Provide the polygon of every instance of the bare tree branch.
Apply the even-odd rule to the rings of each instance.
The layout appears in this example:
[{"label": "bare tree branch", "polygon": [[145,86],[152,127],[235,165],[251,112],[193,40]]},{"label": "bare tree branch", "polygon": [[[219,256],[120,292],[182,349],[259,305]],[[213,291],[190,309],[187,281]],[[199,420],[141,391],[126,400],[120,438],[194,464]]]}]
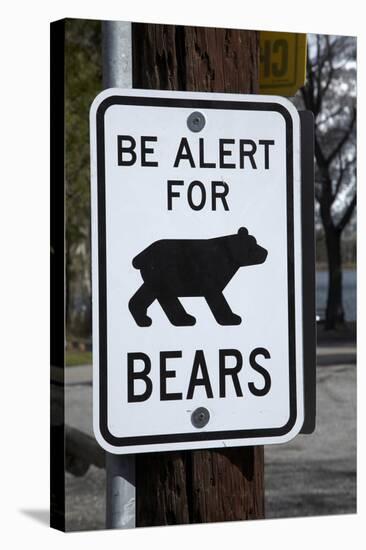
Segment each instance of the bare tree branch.
[{"label": "bare tree branch", "polygon": [[320,88],[318,94],[319,92],[320,97],[319,112],[321,109],[322,99],[323,99],[333,79],[334,71],[334,67],[332,57],[332,46],[329,39],[329,36],[326,35],[327,53],[326,58],[329,64],[329,70],[327,76],[327,80],[325,86],[321,87]]},{"label": "bare tree branch", "polygon": [[326,176],[328,173],[328,166],[327,162],[320,145],[317,134],[315,132],[314,141],[314,150],[316,159],[318,166],[319,169],[323,176]]},{"label": "bare tree branch", "polygon": [[325,124],[330,120],[333,119],[341,113],[344,109],[343,105],[333,112],[329,113],[328,115],[321,119],[317,121],[316,126],[319,126]]},{"label": "bare tree branch", "polygon": [[340,190],[344,177],[344,176],[348,170],[348,168],[354,164],[355,164],[356,160],[356,156],[352,157],[351,159],[347,159],[344,164],[341,156],[339,156],[339,171],[338,176],[336,182],[335,189],[333,193],[333,197],[332,204],[335,200]]},{"label": "bare tree branch", "polygon": [[[305,107],[313,112],[315,120],[315,140],[316,176],[315,197],[320,207],[316,209],[320,216],[325,234],[330,281],[326,312],[326,328],[333,328],[344,319],[340,278],[331,277],[342,269],[341,260],[340,239],[341,233],[350,221],[356,205],[356,193],[353,189],[355,181],[352,166],[355,162],[353,136],[356,119],[356,111],[352,106],[355,102],[353,90],[355,79],[355,71],[353,67],[347,67],[347,62],[355,60],[356,48],[355,41],[346,37],[315,36],[312,40],[312,46],[308,51],[311,55],[308,66],[308,81],[302,92]],[[337,207],[332,207],[335,201]]]},{"label": "bare tree branch", "polygon": [[342,138],[338,143],[336,146],[326,159],[327,163],[329,164],[336,156],[342,149],[348,140],[351,134],[355,124],[356,118],[356,108],[353,108],[353,111],[351,120],[348,128],[345,132]]},{"label": "bare tree branch", "polygon": [[322,196],[320,189],[315,187],[315,197],[319,204],[320,204]]},{"label": "bare tree branch", "polygon": [[342,232],[350,220],[354,211],[357,202],[357,198],[356,191],[351,201],[346,209],[344,214],[339,222],[336,226],[336,230],[340,233]]}]

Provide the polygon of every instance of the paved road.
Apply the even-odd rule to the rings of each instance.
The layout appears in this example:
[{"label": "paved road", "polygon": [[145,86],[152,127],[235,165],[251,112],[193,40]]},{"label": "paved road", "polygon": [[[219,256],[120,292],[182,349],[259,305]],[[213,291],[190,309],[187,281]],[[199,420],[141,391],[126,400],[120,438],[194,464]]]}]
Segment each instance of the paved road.
[{"label": "paved road", "polygon": [[323,345],[317,347],[317,366],[332,366],[342,364],[356,364],[356,350],[355,346],[349,345],[339,345],[336,347],[327,345]]},{"label": "paved road", "polygon": [[[325,514],[352,513],[356,512],[356,383],[355,348],[351,346],[342,346],[338,348],[318,348],[318,365],[317,374],[317,425],[315,433],[311,435],[299,435],[289,444],[266,446],[265,453],[266,517],[279,517],[304,516]],[[67,524],[69,530],[104,528],[104,501],[105,471],[92,466],[84,477],[76,477],[68,473],[66,477]],[[91,368],[86,366],[66,368],[66,423],[92,436]],[[342,361],[348,357],[348,364]]]},{"label": "paved road", "polygon": [[283,517],[346,513],[355,513],[356,509],[356,369],[354,365],[339,365],[331,367],[318,367],[317,376],[317,419],[315,432],[310,435],[299,435],[292,441],[284,445],[266,446],[265,454],[266,517]]}]

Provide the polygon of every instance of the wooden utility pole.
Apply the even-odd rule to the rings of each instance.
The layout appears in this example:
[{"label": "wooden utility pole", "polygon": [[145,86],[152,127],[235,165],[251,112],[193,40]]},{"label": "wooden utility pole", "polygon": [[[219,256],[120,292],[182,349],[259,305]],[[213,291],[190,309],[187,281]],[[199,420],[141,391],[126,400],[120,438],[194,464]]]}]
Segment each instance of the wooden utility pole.
[{"label": "wooden utility pole", "polygon": [[[179,524],[264,518],[264,493],[263,478],[264,470],[263,447],[243,447],[225,449],[141,454],[136,457],[136,526]],[[132,24],[133,75],[133,87],[149,89],[245,93],[258,93],[259,63],[259,37],[256,31],[247,31],[146,24]]]}]

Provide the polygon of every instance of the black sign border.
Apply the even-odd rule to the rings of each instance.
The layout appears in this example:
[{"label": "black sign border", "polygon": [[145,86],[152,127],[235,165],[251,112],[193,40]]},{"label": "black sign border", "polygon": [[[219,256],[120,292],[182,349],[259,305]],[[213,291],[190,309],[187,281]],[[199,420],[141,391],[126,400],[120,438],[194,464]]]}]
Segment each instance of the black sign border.
[{"label": "black sign border", "polygon": [[[293,127],[292,118],[288,110],[281,104],[273,102],[258,102],[208,99],[153,97],[112,95],[101,101],[96,111],[97,137],[97,182],[98,256],[99,345],[99,430],[105,442],[116,448],[132,446],[191,442],[272,437],[280,437],[290,432],[297,421],[295,322],[294,242],[293,181],[294,164],[293,159]],[[104,126],[105,112],[113,105],[122,105],[160,107],[181,107],[195,109],[248,110],[277,112],[284,117],[286,125],[286,168],[287,204],[288,295],[289,353],[289,377],[290,417],[284,426],[277,428],[221,431],[202,431],[195,433],[164,434],[143,436],[115,437],[108,429],[107,408],[107,323],[106,231],[105,208],[105,155]]]}]

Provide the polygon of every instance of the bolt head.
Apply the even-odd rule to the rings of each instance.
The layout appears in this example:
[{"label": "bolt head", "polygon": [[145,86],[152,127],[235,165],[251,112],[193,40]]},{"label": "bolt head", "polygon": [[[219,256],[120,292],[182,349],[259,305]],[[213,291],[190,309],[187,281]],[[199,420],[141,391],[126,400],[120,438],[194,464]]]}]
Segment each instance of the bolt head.
[{"label": "bolt head", "polygon": [[193,132],[199,132],[204,128],[205,124],[205,118],[203,114],[197,111],[191,113],[187,119],[187,125],[189,129]]},{"label": "bolt head", "polygon": [[210,414],[208,410],[204,407],[199,407],[192,413],[191,417],[191,421],[193,426],[199,429],[202,428],[208,424],[210,418]]}]

